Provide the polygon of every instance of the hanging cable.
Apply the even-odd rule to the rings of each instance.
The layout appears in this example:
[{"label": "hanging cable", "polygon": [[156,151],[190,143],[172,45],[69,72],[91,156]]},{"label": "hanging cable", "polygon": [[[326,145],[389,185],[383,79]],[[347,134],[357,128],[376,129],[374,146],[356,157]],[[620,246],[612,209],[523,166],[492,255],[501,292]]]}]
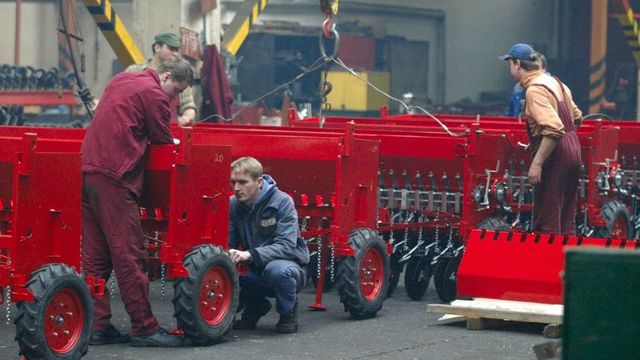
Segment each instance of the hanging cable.
[{"label": "hanging cable", "polygon": [[93,118],[93,109],[95,108],[95,104],[94,99],[89,89],[86,88],[79,71],[74,52],[73,47],[71,43],[71,36],[68,32],[63,0],[59,0],[59,8],[62,25],[69,50],[70,59],[73,66],[75,76],[78,89],[78,94],[86,109],[90,117]]},{"label": "hanging cable", "polygon": [[468,135],[468,129],[460,133],[455,133],[450,130],[444,123],[435,116],[425,109],[419,106],[408,106],[405,102],[400,99],[394,97],[379,88],[367,80],[358,75],[353,69],[349,67],[339,58],[333,58],[332,61],[333,62],[344,69],[352,75],[367,84],[367,85],[391,100],[395,101],[399,103],[409,112],[413,110],[418,110],[427,115],[435,121],[436,121],[441,128],[449,135],[453,137],[460,137]]}]

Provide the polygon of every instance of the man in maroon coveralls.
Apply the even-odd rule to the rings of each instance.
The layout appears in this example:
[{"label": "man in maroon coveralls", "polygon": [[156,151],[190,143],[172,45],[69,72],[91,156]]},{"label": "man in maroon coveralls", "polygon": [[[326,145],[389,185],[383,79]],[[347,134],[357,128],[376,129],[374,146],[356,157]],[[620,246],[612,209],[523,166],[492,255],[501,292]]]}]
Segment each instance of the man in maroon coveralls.
[{"label": "man in maroon coveralls", "polygon": [[520,43],[514,45],[506,55],[499,58],[508,61],[511,75],[525,90],[525,113],[527,120],[526,128],[530,142],[528,149],[532,155],[532,159],[528,174],[530,184],[534,186],[534,209],[532,230],[545,233],[576,235],[576,218],[581,160],[581,150],[575,127],[582,122],[582,113],[573,101],[570,89],[558,79],[547,74],[540,66],[540,57],[530,45]]},{"label": "man in maroon coveralls", "polygon": [[172,58],[163,62],[157,72],[151,68],[135,73],[120,73],[111,80],[106,88],[87,132],[81,148],[83,180],[82,209],[83,242],[82,247],[83,269],[86,274],[107,280],[114,269],[124,305],[132,321],[131,337],[118,331],[110,322],[111,314],[108,288],[105,294],[94,302],[94,320],[90,345],[130,342],[132,346],[153,346],[170,347],[182,345],[182,339],[161,328],[151,310],[148,287],[149,281],[144,269],[147,261],[144,236],[139,217],[138,201],[143,184],[144,156],[148,143],[173,143],[169,128],[171,100],[193,83],[193,71],[189,63],[181,58]]}]

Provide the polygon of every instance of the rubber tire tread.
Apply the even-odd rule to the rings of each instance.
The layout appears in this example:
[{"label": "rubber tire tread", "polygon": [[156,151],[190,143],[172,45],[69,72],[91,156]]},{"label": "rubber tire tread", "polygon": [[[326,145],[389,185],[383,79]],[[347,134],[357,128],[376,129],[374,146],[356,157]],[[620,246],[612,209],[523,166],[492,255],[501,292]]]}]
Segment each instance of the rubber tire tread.
[{"label": "rubber tire tread", "polygon": [[[18,314],[14,322],[16,329],[16,335],[15,340],[19,343],[20,355],[30,360],[77,360],[87,355],[93,320],[93,303],[87,286],[78,273],[72,268],[64,264],[48,264],[33,272],[26,286],[35,297],[34,301],[27,302],[23,301],[17,303]],[[43,330],[43,323],[45,316],[46,307],[55,293],[62,288],[71,288],[76,291],[83,306],[83,328],[76,347],[64,354],[55,354],[48,345]]]},{"label": "rubber tire tread", "polygon": [[[183,330],[186,336],[191,340],[194,345],[210,345],[220,342],[222,338],[232,327],[239,301],[239,277],[234,263],[222,249],[209,243],[195,248],[184,257],[184,265],[189,273],[188,277],[178,279],[174,284],[174,293],[173,302],[175,311],[174,316],[177,320],[178,328]],[[202,280],[207,271],[214,266],[218,266],[226,270],[233,285],[231,305],[228,312],[220,323],[214,326],[209,325],[201,318],[199,308],[199,290]]]},{"label": "rubber tire tread", "polygon": [[[336,286],[340,296],[340,300],[344,307],[345,311],[350,312],[352,318],[357,320],[373,318],[382,307],[388,291],[390,266],[385,244],[382,238],[370,229],[362,228],[352,232],[349,237],[349,244],[355,251],[355,256],[346,256],[339,262],[337,274],[337,282]],[[359,270],[364,254],[371,248],[376,248],[380,253],[384,262],[384,272],[383,283],[378,296],[370,301],[366,300],[360,288]]]},{"label": "rubber tire tread", "polygon": [[496,217],[490,217],[482,220],[476,227],[478,229],[490,230],[503,231],[508,231],[512,229],[507,222],[500,218]]},{"label": "rubber tire tread", "polygon": [[610,200],[602,206],[600,211],[602,219],[608,223],[607,227],[600,227],[594,232],[593,237],[603,238],[607,238],[611,237],[615,221],[621,215],[626,224],[627,230],[627,235],[628,239],[634,239],[634,227],[630,217],[629,213],[625,204],[617,200]]}]

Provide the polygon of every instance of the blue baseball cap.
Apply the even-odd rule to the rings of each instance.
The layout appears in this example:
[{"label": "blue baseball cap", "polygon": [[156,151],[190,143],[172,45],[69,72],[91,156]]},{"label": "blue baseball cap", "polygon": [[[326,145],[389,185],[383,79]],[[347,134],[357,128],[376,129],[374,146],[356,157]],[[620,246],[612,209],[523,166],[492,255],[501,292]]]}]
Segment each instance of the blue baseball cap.
[{"label": "blue baseball cap", "polygon": [[499,59],[504,60],[516,59],[529,61],[533,60],[532,54],[536,51],[534,51],[533,47],[527,44],[523,43],[514,44],[507,54],[499,57]]}]

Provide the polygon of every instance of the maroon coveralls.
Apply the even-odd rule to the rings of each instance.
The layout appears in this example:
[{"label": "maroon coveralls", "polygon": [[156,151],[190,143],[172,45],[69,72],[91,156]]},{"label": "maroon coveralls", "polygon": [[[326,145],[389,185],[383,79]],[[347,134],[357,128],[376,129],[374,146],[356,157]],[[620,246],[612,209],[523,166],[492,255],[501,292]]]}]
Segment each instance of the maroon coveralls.
[{"label": "maroon coveralls", "polygon": [[[568,234],[572,235],[576,233],[576,225],[575,220],[577,208],[581,159],[581,150],[571,112],[567,102],[564,87],[560,81],[556,78],[562,90],[562,101],[559,101],[554,92],[543,84],[531,84],[531,86],[541,86],[547,89],[553,96],[557,102],[558,114],[564,127],[565,134],[558,142],[555,148],[547,160],[543,163],[541,181],[534,189],[534,209],[532,230],[537,232],[559,234]],[[527,124],[527,130],[533,155],[534,157],[542,141],[542,135],[534,136],[531,128]]]},{"label": "maroon coveralls", "polygon": [[[141,72],[117,74],[108,84],[87,132],[81,149],[83,180],[82,209],[83,240],[82,247],[83,272],[107,280],[114,269],[123,302],[131,319],[133,336],[147,336],[158,331],[159,325],[151,310],[148,287],[149,281],[145,271],[147,256],[143,231],[140,222],[137,201],[142,190],[145,151],[148,143],[172,143],[172,137],[168,126],[170,118],[170,99],[161,88],[158,74],[151,68]],[[103,297],[95,300],[93,331],[103,330],[109,326],[111,315],[109,292],[107,288]]]}]

